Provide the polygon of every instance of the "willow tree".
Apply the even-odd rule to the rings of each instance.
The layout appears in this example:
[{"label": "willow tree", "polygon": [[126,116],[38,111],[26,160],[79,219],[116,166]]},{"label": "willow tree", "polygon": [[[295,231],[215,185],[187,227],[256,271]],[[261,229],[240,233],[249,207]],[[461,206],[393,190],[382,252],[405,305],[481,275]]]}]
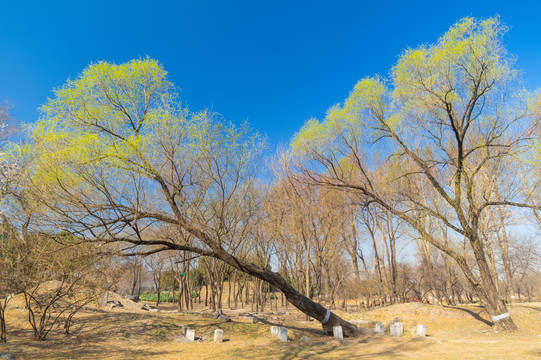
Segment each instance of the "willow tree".
[{"label": "willow tree", "polygon": [[45,227],[67,231],[86,241],[105,242],[122,242],[145,249],[137,253],[144,255],[164,251],[184,251],[218,259],[241,271],[268,282],[284,292],[289,302],[308,315],[322,322],[328,332],[337,324],[343,325],[347,335],[355,335],[356,328],[298,292],[283,278],[269,268],[253,263],[238,250],[254,224],[254,202],[247,201],[258,173],[264,147],[264,139],[244,125],[236,126],[207,111],[192,112],[181,105],[161,65],[152,59],[141,59],[118,65],[103,62],[87,67],[77,79],[67,81],[42,108],[42,118],[34,125],[33,142],[28,150],[34,155],[33,176],[34,191],[43,199]]},{"label": "willow tree", "polygon": [[[521,86],[519,72],[513,69],[513,59],[507,53],[502,41],[506,30],[497,17],[480,21],[466,17],[458,22],[434,44],[406,50],[392,69],[389,79],[378,77],[365,78],[357,83],[344,103],[336,105],[329,110],[324,121],[309,120],[292,141],[293,163],[308,182],[349,191],[367,204],[379,207],[401,219],[417,232],[418,236],[454,259],[475,291],[497,328],[509,330],[517,328],[497,290],[497,277],[488,265],[486,244],[482,241],[483,212],[492,207],[527,207],[535,209],[540,206],[521,186],[522,159],[532,135],[530,97]],[[426,223],[439,223],[453,233],[457,242],[465,241],[475,259],[468,263],[466,254],[443,242],[439,236],[426,227]],[[386,166],[380,166],[382,157],[388,159]]]}]

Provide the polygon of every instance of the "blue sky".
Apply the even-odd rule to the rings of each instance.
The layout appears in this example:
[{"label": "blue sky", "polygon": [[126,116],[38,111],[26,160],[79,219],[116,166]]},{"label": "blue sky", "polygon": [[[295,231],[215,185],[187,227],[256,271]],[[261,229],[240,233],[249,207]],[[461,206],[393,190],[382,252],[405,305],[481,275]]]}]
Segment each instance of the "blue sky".
[{"label": "blue sky", "polygon": [[456,21],[465,16],[486,17],[498,14],[510,28],[507,41],[509,51],[517,57],[517,66],[525,71],[526,86],[532,90],[541,86],[541,6],[538,2],[502,1],[405,2],[375,1],[207,1],[20,1],[2,2],[0,29],[0,99],[8,98],[15,107],[14,114],[20,121],[33,122],[38,116],[36,108],[52,95],[51,89],[62,85],[67,78],[77,76],[88,63],[104,60],[119,63],[147,55],[160,61],[168,72],[172,81],[182,89],[181,96],[193,109],[211,108],[233,122],[248,120],[255,129],[268,135],[271,148],[288,141],[307,119],[313,116],[321,118],[330,106],[343,100],[358,79],[375,74],[386,75],[403,49],[434,42]]}]

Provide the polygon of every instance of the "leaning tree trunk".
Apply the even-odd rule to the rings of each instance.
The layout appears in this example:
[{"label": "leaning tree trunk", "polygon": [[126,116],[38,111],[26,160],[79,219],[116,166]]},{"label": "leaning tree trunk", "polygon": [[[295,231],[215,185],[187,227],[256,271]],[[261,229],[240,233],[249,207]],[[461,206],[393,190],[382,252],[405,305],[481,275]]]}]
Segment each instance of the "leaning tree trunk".
[{"label": "leaning tree trunk", "polygon": [[483,246],[482,242],[478,237],[472,236],[470,239],[479,269],[479,273],[482,281],[471,285],[473,285],[484,307],[491,318],[492,321],[496,330],[516,330],[517,326],[509,315],[507,307],[503,299],[500,297],[489,266]]},{"label": "leaning tree trunk", "polygon": [[499,297],[499,293],[494,283],[489,271],[488,264],[487,265],[487,269],[483,269],[480,265],[480,272],[485,289],[478,291],[481,301],[490,316],[496,330],[517,330],[517,326],[509,315],[507,307],[503,299]]},{"label": "leaning tree trunk", "polygon": [[[342,326],[344,336],[349,337],[353,337],[357,335],[361,332],[356,326],[342,319],[325,308],[320,304],[313,301],[296,290],[278,273],[272,271],[267,267],[262,267],[255,264],[246,262],[235,257],[222,248],[219,242],[214,239],[199,228],[185,219],[177,205],[164,180],[158,177],[157,180],[160,184],[175,216],[179,226],[183,228],[211,248],[209,252],[205,250],[191,246],[180,245],[169,242],[161,243],[170,249],[187,250],[206,256],[215,258],[224,262],[236,269],[267,282],[282,291],[285,295],[288,301],[305,314],[321,322],[324,330],[329,334],[332,334],[333,326],[340,325]],[[368,332],[366,329],[362,332]]]},{"label": "leaning tree trunk", "polygon": [[6,343],[7,341],[6,323],[5,320],[5,309],[3,305],[0,305],[0,343]]},{"label": "leaning tree trunk", "polygon": [[267,268],[263,268],[253,263],[247,263],[222,250],[218,251],[215,250],[213,254],[214,257],[223,261],[235,268],[239,270],[262,280],[276,287],[284,293],[288,301],[303,313],[321,322],[324,330],[328,334],[333,334],[333,326],[341,325],[342,327],[344,336],[349,337],[353,337],[368,331],[364,329],[360,329],[331,312],[320,304],[313,301],[295,289],[278,273],[274,272]]}]

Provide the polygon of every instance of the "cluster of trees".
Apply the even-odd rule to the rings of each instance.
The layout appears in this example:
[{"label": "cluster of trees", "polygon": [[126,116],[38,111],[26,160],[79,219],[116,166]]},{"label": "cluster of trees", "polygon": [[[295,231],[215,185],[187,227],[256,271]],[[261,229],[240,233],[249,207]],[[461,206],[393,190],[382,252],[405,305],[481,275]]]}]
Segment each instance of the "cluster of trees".
[{"label": "cluster of trees", "polygon": [[[246,300],[261,308],[273,297],[269,294],[278,289],[292,305],[321,323],[328,332],[339,323],[348,337],[360,331],[319,303],[350,299],[361,300],[361,306],[426,296],[428,292],[451,303],[467,298],[480,300],[498,329],[515,329],[503,297],[530,291],[538,279],[539,255],[535,240],[521,239],[514,228],[539,221],[540,200],[539,101],[524,88],[503,43],[505,29],[496,18],[479,21],[469,18],[459,21],[434,44],[404,51],[388,78],[376,77],[360,80],[343,104],[332,107],[323,121],[312,119],[295,135],[290,148],[278,154],[269,174],[260,175],[264,167],[265,139],[245,124],[235,125],[206,110],[191,112],[178,98],[161,65],[153,59],[139,59],[118,65],[102,62],[88,66],[78,78],[66,82],[42,108],[42,117],[33,125],[26,145],[17,147],[3,165],[17,168],[17,176],[3,175],[5,191],[3,217],[21,234],[28,233],[55,238],[65,233],[80,242],[98,244],[112,252],[143,258],[133,263],[133,294],[144,262],[151,271],[157,292],[165,286],[180,292],[179,309],[189,309],[195,293],[205,286],[211,308],[223,307],[223,282],[229,282],[228,303]],[[399,256],[406,243],[414,244],[419,262],[415,264]],[[533,285],[522,288],[529,277]]]},{"label": "cluster of trees", "polygon": [[[348,303],[354,303],[356,308],[366,308],[403,301],[421,300],[451,304],[476,301],[477,295],[456,264],[447,256],[426,242],[411,234],[403,222],[394,218],[385,212],[350,205],[344,208],[345,196],[335,191],[326,191],[319,200],[313,199],[319,195],[317,188],[298,194],[302,187],[288,189],[295,200],[302,202],[302,207],[291,203],[282,181],[280,186],[273,184],[272,191],[268,191],[262,219],[258,226],[262,227],[260,238],[264,256],[258,261],[271,264],[300,292],[331,308],[338,307],[347,308]],[[132,257],[130,262],[121,264],[125,271],[123,288],[118,287],[114,290],[136,296],[141,293],[141,281],[146,283],[143,289],[166,292],[169,298],[177,299],[178,294],[190,294],[190,298],[179,303],[179,310],[192,308],[194,302],[208,306],[213,310],[251,305],[254,310],[263,309],[281,296],[276,290],[214,259],[192,256],[186,259],[187,253],[161,252],[142,258]],[[541,281],[538,276],[539,252],[532,237],[508,235],[502,226],[500,234],[490,234],[497,242],[489,248],[491,265],[495,274],[502,274],[497,281],[500,295],[508,301],[516,297],[534,298]],[[476,261],[469,253],[462,252],[469,262]],[[414,252],[412,259],[405,259],[405,251]],[[246,251],[257,248],[248,243]],[[441,237],[450,237],[446,232],[442,232]],[[343,201],[337,207],[337,199]],[[283,295],[280,303],[284,305]]]}]

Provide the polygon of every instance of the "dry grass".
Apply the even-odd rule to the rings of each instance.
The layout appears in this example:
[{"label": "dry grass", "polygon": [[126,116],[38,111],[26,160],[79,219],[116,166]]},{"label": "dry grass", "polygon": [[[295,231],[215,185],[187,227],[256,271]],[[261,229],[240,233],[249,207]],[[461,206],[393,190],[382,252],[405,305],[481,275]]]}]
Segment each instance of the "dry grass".
[{"label": "dry grass", "polygon": [[[189,313],[179,314],[167,311],[174,308],[163,307],[158,313],[141,312],[129,312],[125,310],[106,311],[97,309],[88,309],[77,317],[72,336],[65,336],[58,330],[49,334],[49,340],[42,342],[32,341],[30,328],[26,322],[26,311],[21,308],[8,310],[9,343],[0,345],[0,352],[10,352],[20,359],[211,359],[348,359],[352,358],[367,359],[405,358],[418,359],[527,359],[541,358],[541,303],[530,303],[510,306],[510,311],[520,329],[514,333],[496,333],[492,331],[481,308],[475,306],[447,307],[413,303],[396,305],[367,312],[340,314],[349,319],[359,319],[384,322],[387,328],[390,322],[397,318],[404,323],[405,336],[398,338],[387,336],[369,336],[356,339],[337,341],[323,334],[317,322],[293,321],[301,316],[290,308],[286,317],[255,324],[245,322],[233,316],[233,322],[225,323],[216,320],[203,313]],[[213,329],[224,328],[226,342],[217,345],[208,340],[200,343],[185,344],[173,342],[184,324],[195,328],[197,336],[212,338]],[[285,344],[270,335],[269,324],[285,324],[292,341]],[[425,338],[414,338],[414,328],[418,323],[427,325],[429,336]],[[308,335],[309,341],[300,340],[301,335]]]}]

